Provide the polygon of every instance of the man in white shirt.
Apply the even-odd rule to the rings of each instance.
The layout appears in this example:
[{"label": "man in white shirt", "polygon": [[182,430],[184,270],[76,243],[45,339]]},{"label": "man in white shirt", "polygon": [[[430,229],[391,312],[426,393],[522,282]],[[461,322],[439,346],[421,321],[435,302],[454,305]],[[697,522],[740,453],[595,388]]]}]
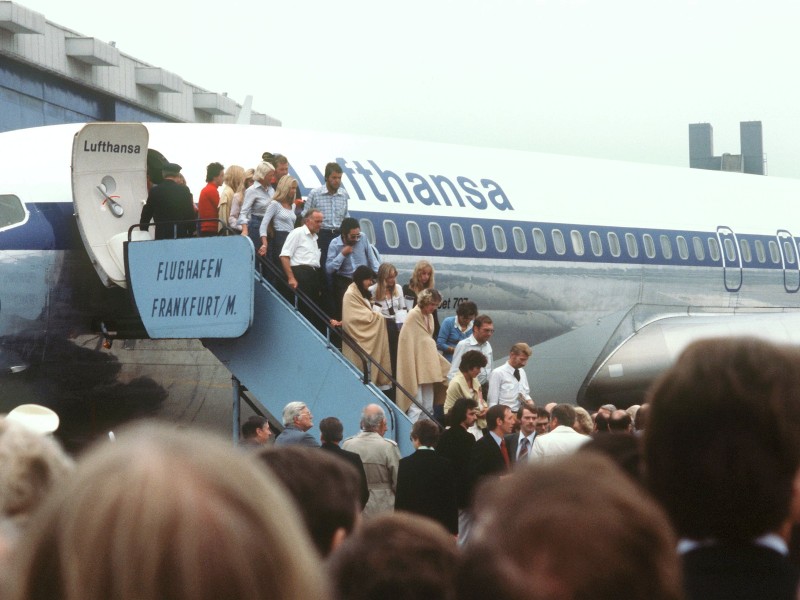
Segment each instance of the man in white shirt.
[{"label": "man in white shirt", "polygon": [[461,359],[464,353],[470,350],[477,350],[483,353],[487,359],[487,366],[482,368],[478,376],[478,380],[481,385],[484,398],[487,396],[488,390],[489,379],[492,369],[493,355],[491,346],[489,340],[494,332],[494,328],[492,320],[488,315],[480,315],[473,320],[473,334],[458,343],[453,354],[452,366],[447,376],[450,381],[459,371]]},{"label": "man in white shirt", "polygon": [[492,371],[489,378],[489,386],[487,402],[489,406],[497,404],[503,404],[508,406],[515,412],[519,410],[521,402],[531,401],[530,390],[526,373],[524,369],[532,353],[531,349],[526,343],[520,342],[513,345],[510,351],[508,362]]},{"label": "man in white shirt", "polygon": [[554,457],[571,454],[575,452],[584,444],[590,441],[590,437],[579,433],[572,428],[576,417],[574,408],[567,404],[559,404],[552,409],[550,424],[550,432],[546,435],[536,437],[530,454],[530,461],[550,460]]},{"label": "man in white shirt", "polygon": [[[298,289],[307,295],[310,300],[327,312],[326,308],[323,304],[323,297],[324,283],[322,271],[320,267],[320,249],[317,243],[318,232],[323,222],[323,213],[316,209],[310,209],[305,218],[305,224],[289,233],[283,246],[280,256],[289,287],[294,290]],[[312,323],[319,327],[315,316],[302,301],[300,307],[301,312]]]}]

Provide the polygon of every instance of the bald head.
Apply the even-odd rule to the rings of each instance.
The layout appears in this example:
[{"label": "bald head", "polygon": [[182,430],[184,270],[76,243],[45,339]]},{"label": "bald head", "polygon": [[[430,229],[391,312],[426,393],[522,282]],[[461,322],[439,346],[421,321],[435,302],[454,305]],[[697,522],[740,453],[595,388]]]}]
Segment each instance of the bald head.
[{"label": "bald head", "polygon": [[386,430],[386,421],[383,409],[378,404],[371,404],[366,406],[362,412],[361,423],[361,429],[366,432],[375,432],[383,435]]}]

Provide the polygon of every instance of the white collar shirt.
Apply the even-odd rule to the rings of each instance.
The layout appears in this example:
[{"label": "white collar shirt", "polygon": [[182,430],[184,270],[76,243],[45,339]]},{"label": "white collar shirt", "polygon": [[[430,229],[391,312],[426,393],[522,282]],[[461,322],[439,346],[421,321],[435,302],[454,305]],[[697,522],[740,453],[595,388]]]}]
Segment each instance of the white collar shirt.
[{"label": "white collar shirt", "polygon": [[320,250],[317,243],[317,235],[310,232],[306,224],[289,233],[283,246],[280,256],[286,256],[290,258],[290,266],[294,267],[299,266],[308,266],[320,268]]}]

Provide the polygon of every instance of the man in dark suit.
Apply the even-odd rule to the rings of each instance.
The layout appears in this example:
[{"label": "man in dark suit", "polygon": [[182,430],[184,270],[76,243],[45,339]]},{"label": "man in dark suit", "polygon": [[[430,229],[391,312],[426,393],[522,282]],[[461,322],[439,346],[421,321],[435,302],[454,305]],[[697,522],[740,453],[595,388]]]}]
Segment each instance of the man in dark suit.
[{"label": "man in dark suit", "polygon": [[450,427],[442,433],[436,447],[436,453],[449,460],[455,476],[457,505],[460,512],[468,508],[469,496],[469,467],[472,449],[476,442],[475,438],[468,430],[477,422],[478,404],[474,399],[466,398],[460,398],[455,402],[446,416]]},{"label": "man in dark suit", "polygon": [[537,410],[532,403],[523,402],[517,412],[517,420],[520,425],[520,431],[509,435],[505,436],[505,440],[510,459],[512,463],[526,463],[536,435],[536,428]]},{"label": "man in dark suit", "polygon": [[[155,239],[166,239],[191,237],[195,231],[195,224],[196,214],[191,192],[188,187],[180,183],[180,174],[181,166],[174,163],[167,163],[162,167],[163,181],[150,189],[147,200],[142,209],[140,220],[140,229],[145,230],[152,219],[155,223]],[[191,221],[187,223],[171,224],[179,221]]]},{"label": "man in dark suit", "polygon": [[343,426],[340,420],[335,417],[326,417],[319,424],[321,444],[321,448],[328,451],[353,465],[359,474],[360,482],[360,499],[362,511],[367,504],[369,497],[369,492],[366,475],[362,459],[358,454],[341,449],[339,445],[343,438]]},{"label": "man in dark suit", "polygon": [[650,411],[644,445],[645,470],[650,488],[667,511],[681,540],[677,548],[683,559],[686,600],[745,598],[795,598],[799,574],[788,558],[787,536],[800,511],[800,348],[779,346],[751,338],[723,338],[698,341],[688,346],[671,369],[662,375],[651,391]]},{"label": "man in dark suit", "polygon": [[510,471],[511,461],[505,442],[505,436],[511,434],[515,423],[515,415],[507,405],[495,405],[490,407],[486,414],[487,430],[483,437],[476,443],[472,450],[470,465],[471,482],[473,491],[479,481],[487,477],[505,474]]},{"label": "man in dark suit", "polygon": [[416,449],[415,453],[400,460],[395,503],[395,511],[403,510],[425,516],[439,522],[454,535],[458,533],[458,514],[455,479],[452,466],[448,459],[436,454],[434,448],[439,438],[439,428],[434,422],[424,419],[416,422],[412,428],[411,439]]}]

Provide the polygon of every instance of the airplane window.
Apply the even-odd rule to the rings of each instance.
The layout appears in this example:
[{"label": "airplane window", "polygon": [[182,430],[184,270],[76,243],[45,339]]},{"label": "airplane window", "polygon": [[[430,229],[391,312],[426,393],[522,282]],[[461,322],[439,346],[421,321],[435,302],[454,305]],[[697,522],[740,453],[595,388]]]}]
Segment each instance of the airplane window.
[{"label": "airplane window", "polygon": [[731,238],[725,238],[723,243],[725,250],[725,252],[728,263],[736,263],[736,251],[735,246]]},{"label": "airplane window", "polygon": [[769,247],[770,255],[771,259],[774,264],[781,264],[780,256],[780,252],[776,241],[770,239],[769,243]]},{"label": "airplane window", "polygon": [[15,195],[0,195],[0,229],[14,225],[23,222],[27,216],[23,205],[19,198]]},{"label": "airplane window", "polygon": [[705,252],[702,240],[698,236],[693,236],[692,241],[693,245],[694,253],[696,257],[699,261],[705,261]]},{"label": "airplane window", "polygon": [[786,259],[786,263],[791,265],[795,264],[795,255],[794,246],[789,240],[784,240],[783,244],[784,248],[784,252]]},{"label": "airplane window", "polygon": [[472,225],[471,230],[475,249],[481,252],[485,251],[487,245],[486,240],[485,233],[482,226],[475,224],[477,225]]},{"label": "airplane window", "polygon": [[444,245],[444,241],[443,234],[441,227],[438,223],[430,222],[428,226],[431,243],[434,249],[439,250],[443,249]]},{"label": "airplane window", "polygon": [[517,227],[513,227],[512,231],[515,247],[518,252],[522,254],[526,253],[527,249],[527,244],[524,232],[521,228]]},{"label": "airplane window", "polygon": [[663,234],[659,236],[662,254],[666,260],[671,260],[673,252],[672,249],[671,242],[668,236]]},{"label": "airplane window", "polygon": [[387,245],[391,248],[395,248],[399,247],[399,237],[398,230],[396,225],[393,221],[389,220],[383,220],[383,226],[384,234],[386,241]]},{"label": "airplane window", "polygon": [[576,230],[571,230],[571,237],[572,245],[574,253],[578,256],[583,256],[584,252],[584,244],[582,236],[580,232]]},{"label": "airplane window", "polygon": [[506,252],[507,248],[507,243],[505,233],[501,226],[492,226],[492,232],[495,248],[500,252]]},{"label": "airplane window", "polygon": [[644,234],[643,237],[644,248],[646,256],[650,259],[655,258],[655,246],[653,238],[650,234]]},{"label": "airplane window", "polygon": [[761,240],[755,240],[754,244],[755,248],[756,256],[760,263],[766,263],[766,254],[764,245]]},{"label": "airplane window", "polygon": [[419,226],[416,222],[412,221],[408,221],[406,224],[406,229],[409,241],[409,243],[413,249],[417,249],[421,248],[422,244],[422,239],[421,232]]},{"label": "airplane window", "polygon": [[635,236],[631,233],[626,233],[625,236],[626,246],[628,254],[632,259],[638,257],[638,244]]},{"label": "airplane window", "polygon": [[566,246],[564,236],[562,232],[558,229],[552,229],[552,237],[555,250],[557,254],[561,255],[565,254],[566,250]]},{"label": "airplane window", "polygon": [[708,237],[709,256],[713,262],[719,262],[721,257],[718,241],[715,237]]},{"label": "airplane window", "polygon": [[535,249],[540,254],[545,254],[547,251],[546,238],[543,231],[538,228],[534,228],[532,231]]},{"label": "airplane window", "polygon": [[679,255],[682,260],[687,260],[689,257],[689,252],[687,240],[682,236],[677,236],[676,240],[677,244],[678,250]]},{"label": "airplane window", "polygon": [[595,231],[590,231],[589,235],[591,248],[594,255],[599,257],[603,255],[602,243],[600,235]]},{"label": "airplane window", "polygon": [[376,236],[373,224],[370,219],[362,218],[359,222],[361,230],[366,236],[367,240],[374,245],[376,242]]},{"label": "airplane window", "polygon": [[618,235],[614,232],[609,232],[607,236],[609,247],[611,254],[615,257],[619,257],[621,253],[621,248],[619,239]]},{"label": "airplane window", "polygon": [[459,251],[463,251],[465,248],[465,240],[463,230],[459,224],[451,224],[450,229],[451,237],[454,248]]},{"label": "airplane window", "polygon": [[752,256],[750,247],[749,242],[745,239],[739,239],[739,243],[741,255],[743,260],[749,264],[752,260]]}]

